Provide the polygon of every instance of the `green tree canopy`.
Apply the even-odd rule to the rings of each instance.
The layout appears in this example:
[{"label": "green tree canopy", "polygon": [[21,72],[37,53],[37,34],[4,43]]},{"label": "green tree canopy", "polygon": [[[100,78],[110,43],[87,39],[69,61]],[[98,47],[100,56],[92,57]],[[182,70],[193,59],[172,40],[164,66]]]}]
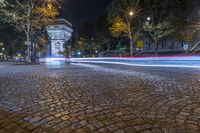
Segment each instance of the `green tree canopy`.
[{"label": "green tree canopy", "polygon": [[118,15],[119,16],[120,16],[123,20],[125,16],[125,19],[128,15],[129,17],[129,12],[133,10],[133,8],[135,12],[134,12],[135,14],[133,15],[138,15],[138,12],[136,11],[140,10],[139,4],[140,0],[113,0],[111,4],[108,7],[108,16],[107,18],[109,23],[112,23]]},{"label": "green tree canopy", "polygon": [[45,0],[43,4],[40,0],[39,0],[7,0],[8,4],[5,5],[7,6],[1,7],[1,12],[0,16],[1,20],[13,26],[19,31],[21,31],[25,33],[26,34],[27,54],[27,61],[30,62],[33,55],[31,55],[32,51],[31,53],[30,45],[32,45],[32,42],[36,35],[38,35],[38,31],[43,29],[46,25],[52,22],[57,16],[59,14],[57,8],[56,8],[50,3],[45,3]]},{"label": "green tree canopy", "polygon": [[128,16],[127,10],[128,11],[129,11],[135,8],[142,11],[140,11],[140,16],[141,20],[146,20],[147,17],[151,17],[151,19],[152,23],[157,24],[162,22],[167,21],[174,26],[175,29],[179,30],[184,26],[186,19],[186,13],[191,4],[191,2],[187,0],[113,0],[113,2],[109,5],[108,10],[108,19],[111,24],[117,16],[119,16],[123,18],[123,16]]},{"label": "green tree canopy", "polygon": [[110,49],[111,33],[110,35],[109,26],[110,26],[107,20],[107,16],[105,14],[104,16],[100,16],[94,23],[94,33],[95,37],[94,37],[97,44],[98,49],[103,50],[103,48],[106,48],[108,50]]}]

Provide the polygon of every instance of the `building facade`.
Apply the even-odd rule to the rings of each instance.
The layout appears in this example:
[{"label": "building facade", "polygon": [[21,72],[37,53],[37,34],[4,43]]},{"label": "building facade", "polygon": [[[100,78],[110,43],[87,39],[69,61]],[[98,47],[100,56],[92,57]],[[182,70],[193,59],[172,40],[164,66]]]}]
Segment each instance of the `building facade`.
[{"label": "building facade", "polygon": [[48,49],[47,53],[49,54],[46,54],[50,57],[56,57],[54,58],[60,57],[64,57],[64,55],[62,54],[65,50],[65,46],[66,42],[68,42],[72,36],[73,29],[72,28],[72,24],[67,21],[68,20],[62,19],[60,19],[56,21],[55,24],[51,25],[48,26],[47,29],[48,34],[50,38],[50,44],[48,45]]}]

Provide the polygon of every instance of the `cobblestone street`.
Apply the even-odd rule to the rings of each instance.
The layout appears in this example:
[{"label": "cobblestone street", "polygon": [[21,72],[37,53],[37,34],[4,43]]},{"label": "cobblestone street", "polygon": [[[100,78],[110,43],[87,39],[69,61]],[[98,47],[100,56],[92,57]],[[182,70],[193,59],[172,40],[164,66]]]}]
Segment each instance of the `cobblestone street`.
[{"label": "cobblestone street", "polygon": [[0,133],[24,133],[28,132],[41,133],[100,133],[165,133],[200,133],[200,69],[180,68],[136,67],[113,65],[77,64],[67,64],[65,65],[48,67],[45,65],[6,65],[0,66]]}]

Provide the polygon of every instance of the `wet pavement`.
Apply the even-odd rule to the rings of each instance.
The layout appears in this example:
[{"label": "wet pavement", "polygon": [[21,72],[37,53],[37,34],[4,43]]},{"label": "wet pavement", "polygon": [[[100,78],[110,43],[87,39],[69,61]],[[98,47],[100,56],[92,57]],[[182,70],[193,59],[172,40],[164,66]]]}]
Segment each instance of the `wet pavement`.
[{"label": "wet pavement", "polygon": [[63,65],[56,64],[48,66],[42,65],[19,65],[15,66],[7,65],[0,66],[0,133],[24,133],[28,132],[43,133],[43,132],[50,133],[100,133],[154,133],[183,133],[187,132],[192,133],[196,133],[200,132],[200,69],[184,68],[137,67],[120,65],[80,64],[69,64]]}]

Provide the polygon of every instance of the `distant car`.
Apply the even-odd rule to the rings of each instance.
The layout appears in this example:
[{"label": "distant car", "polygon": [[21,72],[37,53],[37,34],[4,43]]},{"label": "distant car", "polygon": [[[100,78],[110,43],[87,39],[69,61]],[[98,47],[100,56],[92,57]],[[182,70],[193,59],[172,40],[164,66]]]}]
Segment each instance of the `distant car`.
[{"label": "distant car", "polygon": [[26,61],[24,57],[17,57],[15,61],[18,62],[25,62]]}]

